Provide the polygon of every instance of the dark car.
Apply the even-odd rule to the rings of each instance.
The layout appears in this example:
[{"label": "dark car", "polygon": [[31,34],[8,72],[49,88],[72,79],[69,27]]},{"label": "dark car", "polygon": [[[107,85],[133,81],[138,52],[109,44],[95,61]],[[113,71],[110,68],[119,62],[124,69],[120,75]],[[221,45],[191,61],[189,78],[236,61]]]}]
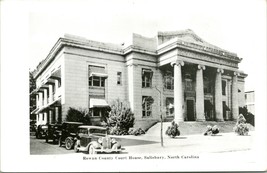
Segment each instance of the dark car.
[{"label": "dark car", "polygon": [[82,125],[82,123],[78,122],[64,122],[61,127],[61,133],[59,135],[59,143],[58,141],[59,146],[62,146],[62,144],[65,144],[65,148],[68,150],[72,149],[74,146],[74,139],[76,136],[78,131],[78,127]]},{"label": "dark car", "polygon": [[48,127],[47,125],[38,125],[36,132],[36,138],[39,139],[43,138],[47,135],[46,134]]},{"label": "dark car", "polygon": [[121,151],[121,147],[120,143],[113,138],[109,137],[107,134],[107,129],[103,127],[93,126],[89,126],[83,125],[85,126],[80,126],[78,132],[77,136],[75,140],[74,151],[76,152],[80,151],[84,151],[88,153],[89,154],[97,154],[98,152],[109,153],[113,152],[118,153]]},{"label": "dark car", "polygon": [[61,131],[61,126],[63,125],[59,124],[50,124],[49,123],[48,128],[45,138],[47,143],[48,142],[49,142],[50,139],[54,141],[52,142],[55,143],[58,141]]}]

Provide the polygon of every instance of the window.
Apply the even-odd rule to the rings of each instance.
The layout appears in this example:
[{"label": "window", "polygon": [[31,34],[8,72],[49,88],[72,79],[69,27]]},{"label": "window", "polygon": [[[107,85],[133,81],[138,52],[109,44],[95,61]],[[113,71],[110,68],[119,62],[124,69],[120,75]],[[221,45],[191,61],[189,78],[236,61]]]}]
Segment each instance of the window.
[{"label": "window", "polygon": [[105,85],[105,78],[96,76],[93,76],[89,77],[89,86],[102,87],[106,86]]},{"label": "window", "polygon": [[223,80],[222,83],[222,95],[226,95],[226,81]]},{"label": "window", "polygon": [[166,98],[166,115],[169,116],[173,115],[174,111],[174,98]]},{"label": "window", "polygon": [[211,85],[210,80],[209,82],[208,78],[204,77],[204,93],[211,93],[212,88]]},{"label": "window", "polygon": [[100,117],[105,114],[104,113],[103,111],[105,110],[102,108],[91,108],[90,111],[90,115],[93,117]]},{"label": "window", "polygon": [[193,91],[193,87],[192,80],[190,79],[185,79],[185,90],[188,91]]},{"label": "window", "polygon": [[152,114],[152,104],[149,98],[152,98],[149,96],[143,96],[142,99],[142,116],[145,117],[150,117]]},{"label": "window", "polygon": [[95,66],[89,65],[89,86],[100,87],[105,87],[105,79],[107,76],[107,74],[105,72],[105,68],[100,66]]},{"label": "window", "polygon": [[117,72],[117,85],[121,85],[122,72],[121,74],[121,72]]},{"label": "window", "polygon": [[142,69],[142,87],[144,88],[151,87],[152,85],[152,78],[153,74],[152,70],[148,69]]},{"label": "window", "polygon": [[174,77],[173,79],[172,74],[166,74],[164,77],[164,88],[166,89],[173,90],[174,88]]}]

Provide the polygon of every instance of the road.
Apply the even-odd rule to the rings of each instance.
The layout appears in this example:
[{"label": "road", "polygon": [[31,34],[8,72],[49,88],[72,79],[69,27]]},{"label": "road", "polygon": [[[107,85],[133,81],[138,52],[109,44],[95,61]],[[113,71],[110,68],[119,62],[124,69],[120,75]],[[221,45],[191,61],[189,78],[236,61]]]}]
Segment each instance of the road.
[{"label": "road", "polygon": [[[215,136],[192,135],[184,136],[180,136],[173,139],[168,137],[169,136],[164,136],[164,147],[161,147],[160,142],[160,138],[156,136],[148,136],[144,135],[142,136],[129,136],[131,135],[115,137],[122,145],[124,149],[122,154],[158,154],[181,153],[192,153],[196,154],[209,153],[222,153],[245,152],[251,150],[253,139],[253,133],[251,132],[249,136],[238,136],[234,133],[223,133],[219,135]],[[30,154],[35,155],[47,155],[68,154],[75,152],[72,150],[67,150],[63,147],[60,147],[56,144],[46,143],[44,139],[36,139],[33,135],[30,139]]]}]

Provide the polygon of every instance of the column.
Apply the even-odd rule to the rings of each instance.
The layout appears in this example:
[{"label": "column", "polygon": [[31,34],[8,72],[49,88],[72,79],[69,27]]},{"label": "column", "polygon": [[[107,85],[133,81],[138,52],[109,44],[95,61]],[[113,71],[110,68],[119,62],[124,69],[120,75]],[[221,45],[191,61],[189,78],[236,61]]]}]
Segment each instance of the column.
[{"label": "column", "polygon": [[215,104],[216,120],[219,121],[224,121],[223,118],[223,113],[222,96],[222,85],[221,74],[225,71],[222,69],[217,69],[216,77],[215,82]]},{"label": "column", "polygon": [[36,94],[36,108],[40,107],[39,106],[39,102],[38,97],[39,99],[39,94]]},{"label": "column", "polygon": [[232,116],[233,120],[236,120],[238,117],[239,110],[238,101],[238,92],[237,79],[239,74],[236,72],[234,72],[234,74],[232,78]]},{"label": "column", "polygon": [[39,107],[42,107],[43,106],[42,101],[43,103],[43,99],[42,94],[43,96],[42,92],[39,92],[39,100],[38,98],[39,102]]},{"label": "column", "polygon": [[55,121],[58,122],[59,122],[59,111],[58,107],[55,107]]},{"label": "column", "polygon": [[198,67],[196,75],[196,120],[199,121],[205,121],[204,108],[204,94],[203,77],[203,70],[205,70],[205,66],[203,65],[198,65]]},{"label": "column", "polygon": [[52,103],[53,99],[53,86],[51,85],[49,85],[49,103]]},{"label": "column", "polygon": [[43,119],[43,124],[46,124],[47,122],[47,117],[48,119],[47,114],[47,112],[44,112],[43,115],[44,116]]},{"label": "column", "polygon": [[53,124],[54,123],[53,120],[53,114],[52,110],[49,110],[49,124]]},{"label": "column", "polygon": [[183,61],[176,60],[178,61],[176,61],[170,64],[174,67],[174,115],[175,113],[174,118],[175,122],[180,122],[184,121],[183,112],[183,100],[184,102],[183,96],[182,79],[182,71],[181,67],[185,64],[184,63]]},{"label": "column", "polygon": [[43,103],[44,106],[47,105],[47,91],[48,90],[44,89],[44,105]]}]

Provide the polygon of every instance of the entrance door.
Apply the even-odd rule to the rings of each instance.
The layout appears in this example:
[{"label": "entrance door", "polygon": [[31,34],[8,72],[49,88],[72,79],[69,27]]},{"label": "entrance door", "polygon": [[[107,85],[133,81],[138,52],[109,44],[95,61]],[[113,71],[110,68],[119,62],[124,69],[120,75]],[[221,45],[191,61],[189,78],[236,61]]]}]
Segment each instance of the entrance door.
[{"label": "entrance door", "polygon": [[211,121],[212,119],[211,110],[212,112],[212,106],[210,102],[210,100],[205,100],[204,103],[204,107],[205,117],[207,121]]},{"label": "entrance door", "polygon": [[195,121],[194,112],[194,100],[187,100],[187,115],[188,121]]}]

